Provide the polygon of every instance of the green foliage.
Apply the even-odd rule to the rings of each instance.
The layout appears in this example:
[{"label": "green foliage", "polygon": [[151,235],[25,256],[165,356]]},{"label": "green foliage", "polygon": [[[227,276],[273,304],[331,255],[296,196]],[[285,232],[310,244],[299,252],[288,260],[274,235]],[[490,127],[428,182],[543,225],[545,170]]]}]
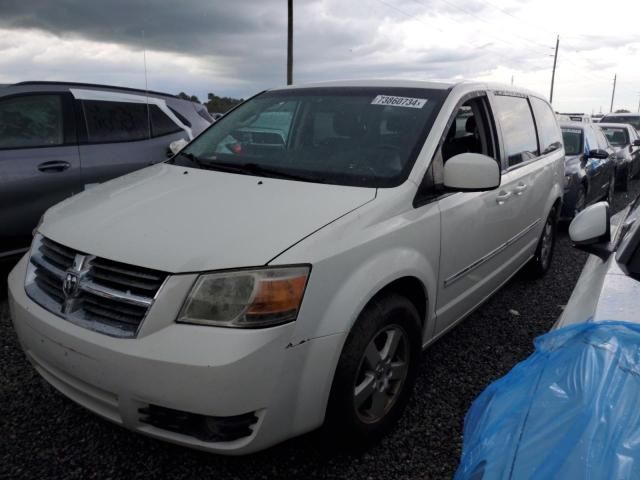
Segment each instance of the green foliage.
[{"label": "green foliage", "polygon": [[[245,100],[243,99],[238,99],[230,97],[220,97],[212,93],[208,93],[206,102],[202,102],[207,108],[210,113],[224,113]],[[182,99],[199,103],[200,102],[197,96],[191,95],[184,92],[180,92],[176,96]]]},{"label": "green foliage", "polygon": [[237,99],[230,97],[220,97],[212,93],[208,93],[207,97],[209,101],[204,102],[209,112],[214,113],[224,113],[234,107],[238,104],[244,101],[243,99]]},{"label": "green foliage", "polygon": [[200,101],[197,96],[193,95],[189,95],[184,92],[181,92],[176,96],[184,100],[200,103]]}]

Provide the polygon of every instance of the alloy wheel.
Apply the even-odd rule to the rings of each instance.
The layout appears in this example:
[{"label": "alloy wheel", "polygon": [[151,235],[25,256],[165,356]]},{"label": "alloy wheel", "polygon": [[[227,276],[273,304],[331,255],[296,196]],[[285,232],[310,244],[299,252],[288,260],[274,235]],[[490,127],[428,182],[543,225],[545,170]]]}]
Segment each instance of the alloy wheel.
[{"label": "alloy wheel", "polygon": [[356,377],[354,389],[354,404],[359,419],[365,423],[373,423],[382,419],[395,403],[401,391],[409,370],[409,359],[410,351],[408,335],[401,326],[393,324],[385,327],[376,333],[365,349]]},{"label": "alloy wheel", "polygon": [[541,242],[540,256],[540,260],[542,268],[546,270],[549,264],[554,240],[554,229],[553,220],[549,218],[546,223],[544,228],[542,237]]}]

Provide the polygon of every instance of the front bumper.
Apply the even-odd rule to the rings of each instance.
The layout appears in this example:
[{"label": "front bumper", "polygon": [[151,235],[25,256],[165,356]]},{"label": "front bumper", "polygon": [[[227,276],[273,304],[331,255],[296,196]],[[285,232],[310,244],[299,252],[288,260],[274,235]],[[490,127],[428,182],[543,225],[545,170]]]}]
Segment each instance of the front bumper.
[{"label": "front bumper", "polygon": [[[162,301],[162,297],[171,298],[173,293],[163,291],[151,309],[138,338],[115,338],[74,325],[45,310],[28,298],[24,290],[25,256],[9,275],[9,300],[11,317],[22,347],[33,366],[46,381],[72,400],[105,418],[134,431],[182,445],[221,453],[240,454],[256,451],[318,427],[323,421],[334,365],[343,341],[342,334],[291,344],[295,323],[259,330],[242,330],[178,324],[174,323],[177,306]],[[228,441],[208,441],[145,423],[143,414],[151,405],[202,416],[233,417],[254,414],[256,419],[248,436]]]}]

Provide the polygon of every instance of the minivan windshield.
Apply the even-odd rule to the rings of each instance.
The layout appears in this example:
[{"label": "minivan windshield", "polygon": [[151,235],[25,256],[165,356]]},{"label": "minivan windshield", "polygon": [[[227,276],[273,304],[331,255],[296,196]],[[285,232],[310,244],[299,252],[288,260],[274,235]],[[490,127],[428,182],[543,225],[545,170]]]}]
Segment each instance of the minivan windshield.
[{"label": "minivan windshield", "polygon": [[602,118],[601,123],[618,123],[631,124],[636,130],[640,130],[640,115],[636,115],[622,116],[617,115],[615,116],[606,116]]},{"label": "minivan windshield", "polygon": [[220,119],[169,162],[199,168],[332,184],[374,187],[389,187],[398,185],[406,179],[447,93],[447,90],[413,88],[335,87],[287,89],[263,93],[249,100]]},{"label": "minivan windshield", "polygon": [[582,130],[575,128],[567,128],[563,127],[562,130],[563,141],[565,149],[565,155],[572,156],[579,155],[583,153],[583,149]]}]

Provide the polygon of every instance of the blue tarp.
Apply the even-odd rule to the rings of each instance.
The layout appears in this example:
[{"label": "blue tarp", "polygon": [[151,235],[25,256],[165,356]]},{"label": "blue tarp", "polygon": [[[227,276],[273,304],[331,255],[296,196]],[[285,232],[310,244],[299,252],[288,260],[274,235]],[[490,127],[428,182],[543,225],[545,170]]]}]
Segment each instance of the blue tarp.
[{"label": "blue tarp", "polygon": [[475,400],[465,418],[462,457],[455,478],[480,480],[509,479],[640,479],[640,325],[622,322],[594,322],[569,326],[538,337],[534,342],[535,351],[529,358],[515,366],[507,375],[492,384]]}]

